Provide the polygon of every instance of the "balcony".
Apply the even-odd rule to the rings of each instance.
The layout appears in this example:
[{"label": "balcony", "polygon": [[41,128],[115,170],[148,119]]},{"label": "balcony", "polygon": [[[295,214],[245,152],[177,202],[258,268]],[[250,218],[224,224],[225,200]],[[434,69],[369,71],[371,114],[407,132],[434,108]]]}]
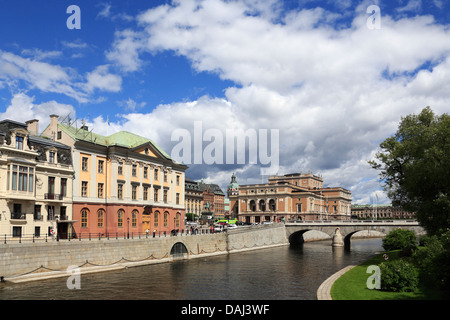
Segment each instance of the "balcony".
[{"label": "balcony", "polygon": [[14,220],[26,220],[26,214],[24,213],[12,212],[11,215],[11,219]]},{"label": "balcony", "polygon": [[21,225],[22,224],[27,224],[26,213],[16,212],[11,212],[11,216],[10,223],[13,224],[17,225],[17,224]]},{"label": "balcony", "polygon": [[63,195],[61,194],[45,193],[44,195],[44,199],[49,200],[63,200]]}]

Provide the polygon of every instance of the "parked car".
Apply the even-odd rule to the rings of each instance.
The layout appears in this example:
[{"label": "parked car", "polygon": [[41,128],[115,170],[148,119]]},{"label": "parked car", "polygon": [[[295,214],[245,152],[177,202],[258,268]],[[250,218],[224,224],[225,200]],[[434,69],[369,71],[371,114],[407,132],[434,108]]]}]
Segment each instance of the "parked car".
[{"label": "parked car", "polygon": [[233,229],[237,229],[238,227],[234,224],[230,224],[226,226],[227,231],[228,230]]}]

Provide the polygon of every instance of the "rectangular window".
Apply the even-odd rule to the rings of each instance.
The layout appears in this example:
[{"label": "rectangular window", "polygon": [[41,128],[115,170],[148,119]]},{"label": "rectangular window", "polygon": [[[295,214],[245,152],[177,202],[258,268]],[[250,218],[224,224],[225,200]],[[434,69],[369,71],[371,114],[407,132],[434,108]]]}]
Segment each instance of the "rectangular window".
[{"label": "rectangular window", "polygon": [[13,213],[21,213],[21,208],[22,208],[21,204],[14,203],[13,206]]},{"label": "rectangular window", "polygon": [[65,206],[61,206],[60,209],[60,220],[67,220],[66,212],[66,208]]},{"label": "rectangular window", "polygon": [[158,196],[158,188],[155,188],[154,191],[154,202],[158,202],[159,201]]},{"label": "rectangular window", "polygon": [[176,177],[176,185],[179,186],[180,184],[180,177],[178,174]]},{"label": "rectangular window", "polygon": [[16,136],[16,145],[15,143],[16,149],[23,150],[23,144],[24,138],[20,136]]},{"label": "rectangular window", "polygon": [[149,187],[145,186],[143,188],[143,200],[148,200],[148,188]]},{"label": "rectangular window", "polygon": [[104,160],[99,160],[98,163],[98,173],[103,174],[104,170]]},{"label": "rectangular window", "polygon": [[55,152],[50,151],[49,154],[49,163],[55,163]]},{"label": "rectangular window", "polygon": [[62,138],[62,131],[57,131],[57,138],[58,140]]},{"label": "rectangular window", "polygon": [[180,193],[176,193],[176,204],[179,205],[180,203]]},{"label": "rectangular window", "polygon": [[146,179],[148,178],[148,167],[146,166],[144,166],[143,171],[143,178]]},{"label": "rectangular window", "polygon": [[19,166],[19,179],[18,190],[21,191],[28,191],[27,187],[28,175],[28,167]]},{"label": "rectangular window", "polygon": [[[55,177],[48,177],[48,192],[49,196],[53,196],[55,192]],[[49,199],[53,199],[53,197],[49,197]]]},{"label": "rectangular window", "polygon": [[40,227],[38,226],[35,227],[34,236],[36,237],[40,237]]},{"label": "rectangular window", "polygon": [[168,174],[165,170],[164,172],[164,182],[167,182],[168,180]]},{"label": "rectangular window", "polygon": [[22,231],[22,227],[13,226],[13,237],[21,237]]},{"label": "rectangular window", "polygon": [[61,195],[64,197],[68,196],[67,195],[67,178],[61,178]]},{"label": "rectangular window", "polygon": [[98,183],[98,198],[103,198],[104,183]]},{"label": "rectangular window", "polygon": [[87,197],[88,193],[88,182],[86,181],[82,181],[81,196],[83,197]]},{"label": "rectangular window", "polygon": [[18,167],[17,165],[13,165],[12,168],[13,166],[12,179],[12,190],[17,190],[17,179],[18,171],[17,173]]},{"label": "rectangular window", "polygon": [[137,187],[136,185],[132,185],[132,200],[137,200]]},{"label": "rectangular window", "polygon": [[168,190],[164,190],[163,193],[163,197],[164,203],[167,203],[168,201]]},{"label": "rectangular window", "polygon": [[33,218],[38,221],[42,220],[41,211],[41,205],[35,205],[34,210],[34,214]]},{"label": "rectangular window", "polygon": [[120,183],[118,185],[118,195],[117,195],[119,199],[123,199],[123,185],[124,184]]},{"label": "rectangular window", "polygon": [[88,158],[86,157],[82,157],[82,171],[88,171]]},{"label": "rectangular window", "polygon": [[159,171],[156,167],[154,170],[154,180],[157,181],[158,181],[159,177],[158,179],[158,173]]},{"label": "rectangular window", "polygon": [[55,220],[55,207],[53,206],[47,206],[47,219],[48,221],[52,221]]},{"label": "rectangular window", "polygon": [[133,177],[137,177],[137,166],[138,165],[134,164],[132,166],[132,175]]},{"label": "rectangular window", "polygon": [[120,162],[119,160],[118,165],[118,175],[123,175],[123,162]]}]

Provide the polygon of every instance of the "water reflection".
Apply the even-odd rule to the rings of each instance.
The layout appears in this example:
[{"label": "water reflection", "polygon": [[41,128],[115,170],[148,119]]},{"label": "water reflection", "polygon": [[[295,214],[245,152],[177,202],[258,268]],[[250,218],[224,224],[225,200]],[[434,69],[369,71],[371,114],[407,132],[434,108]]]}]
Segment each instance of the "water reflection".
[{"label": "water reflection", "polygon": [[199,300],[203,299],[226,300],[248,299],[252,300],[301,299],[315,299],[317,289],[325,279],[347,265],[360,263],[381,249],[381,239],[371,239],[369,240],[353,240],[350,250],[340,247],[332,247],[329,241],[310,242],[300,245],[280,247],[212,257],[178,261],[169,263],[130,268],[112,272],[81,275],[81,290],[68,290],[65,278],[18,284],[0,285],[0,300],[11,299],[106,299],[146,299]]}]

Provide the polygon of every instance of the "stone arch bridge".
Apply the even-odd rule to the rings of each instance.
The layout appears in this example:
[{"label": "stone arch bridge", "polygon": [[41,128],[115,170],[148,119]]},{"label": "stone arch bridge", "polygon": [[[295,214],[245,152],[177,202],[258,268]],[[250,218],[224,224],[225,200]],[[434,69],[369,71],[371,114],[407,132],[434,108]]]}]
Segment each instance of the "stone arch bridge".
[{"label": "stone arch bridge", "polygon": [[339,228],[341,234],[344,239],[344,244],[349,245],[352,236],[369,237],[383,237],[393,230],[400,228],[414,231],[418,236],[426,233],[422,226],[421,227],[417,221],[405,220],[399,220],[377,221],[370,220],[366,221],[353,220],[351,221],[302,221],[285,223],[286,235],[291,244],[304,242],[303,235],[307,232],[312,230],[324,233],[323,238],[327,238],[327,234],[331,240],[337,228]]}]

